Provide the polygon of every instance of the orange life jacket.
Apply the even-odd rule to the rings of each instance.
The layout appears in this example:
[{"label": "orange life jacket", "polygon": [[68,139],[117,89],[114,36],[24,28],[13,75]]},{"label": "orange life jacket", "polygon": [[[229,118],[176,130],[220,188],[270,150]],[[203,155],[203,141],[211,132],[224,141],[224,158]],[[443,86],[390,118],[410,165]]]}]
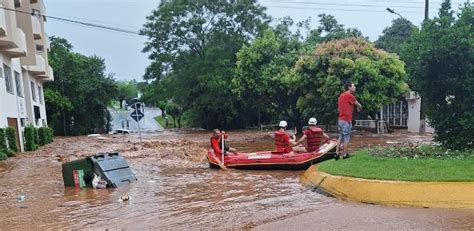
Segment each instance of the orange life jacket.
[{"label": "orange life jacket", "polygon": [[286,132],[276,131],[275,134],[275,143],[277,151],[278,152],[289,152],[293,151],[293,149],[290,144],[289,141],[289,136]]},{"label": "orange life jacket", "polygon": [[322,129],[317,127],[312,127],[314,128],[309,128],[309,129],[305,131],[305,133],[307,137],[307,147],[308,151],[313,151],[318,149],[323,139],[323,133]]},{"label": "orange life jacket", "polygon": [[[211,146],[213,149],[215,153],[215,154],[220,155],[222,150],[221,149],[222,135],[220,134],[213,134],[210,138],[210,142]],[[224,147],[225,145],[225,139],[228,137],[227,134],[224,134]]]}]

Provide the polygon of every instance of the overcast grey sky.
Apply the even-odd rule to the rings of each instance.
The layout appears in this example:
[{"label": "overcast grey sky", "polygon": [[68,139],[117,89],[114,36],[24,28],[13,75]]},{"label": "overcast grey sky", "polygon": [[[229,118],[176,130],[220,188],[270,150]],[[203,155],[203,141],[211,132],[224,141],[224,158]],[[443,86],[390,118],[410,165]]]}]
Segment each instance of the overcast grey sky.
[{"label": "overcast grey sky", "polygon": [[[311,17],[313,27],[317,26],[317,15],[323,13],[334,15],[338,21],[348,27],[357,28],[362,31],[365,36],[369,36],[372,41],[376,40],[384,28],[390,25],[392,20],[399,17],[387,12],[384,8],[389,7],[394,9],[417,26],[422,22],[424,15],[424,0],[302,0],[259,0],[259,3],[267,7],[267,13],[275,18],[290,16],[296,21],[301,21]],[[80,25],[49,19],[46,24],[46,30],[49,36],[53,35],[65,38],[74,46],[74,51],[87,55],[97,55],[105,59],[108,72],[113,72],[117,80],[129,80],[134,79],[141,81],[146,67],[150,62],[145,54],[141,52],[146,38],[140,36],[92,28]],[[160,0],[44,0],[47,15],[61,17],[138,31],[145,22],[145,17],[158,6]],[[430,18],[435,16],[442,0],[430,0]],[[459,0],[453,0],[453,7],[457,9],[458,5],[465,1]]]}]

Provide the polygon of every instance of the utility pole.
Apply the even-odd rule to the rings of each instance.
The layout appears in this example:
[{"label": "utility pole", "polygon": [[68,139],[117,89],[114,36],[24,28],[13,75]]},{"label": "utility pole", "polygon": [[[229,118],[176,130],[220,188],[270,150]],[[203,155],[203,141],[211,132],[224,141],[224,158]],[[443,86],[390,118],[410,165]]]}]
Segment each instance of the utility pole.
[{"label": "utility pole", "polygon": [[428,20],[429,16],[429,0],[425,0],[425,9],[424,20]]},{"label": "utility pole", "polygon": [[[426,128],[425,127],[426,114],[425,111],[425,103],[423,99],[424,98],[420,98],[420,122],[423,123],[420,127],[420,133],[424,133]],[[429,18],[429,0],[425,0],[425,14],[424,21],[427,21]]]}]

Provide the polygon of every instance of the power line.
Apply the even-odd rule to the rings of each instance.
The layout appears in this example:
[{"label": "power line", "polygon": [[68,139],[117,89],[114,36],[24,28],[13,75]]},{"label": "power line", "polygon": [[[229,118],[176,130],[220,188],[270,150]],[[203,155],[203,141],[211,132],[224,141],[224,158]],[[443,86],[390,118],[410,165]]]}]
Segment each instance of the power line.
[{"label": "power line", "polygon": [[88,22],[100,24],[102,25],[116,27],[125,28],[129,30],[135,31],[139,31],[139,29],[135,27],[128,25],[103,21],[102,20],[83,18],[74,16],[70,16],[58,15],[56,13],[56,17],[67,18],[73,20]]},{"label": "power line", "polygon": [[[289,4],[295,4],[314,5],[318,5],[327,6],[325,5],[334,6],[346,6],[365,7],[385,7],[388,5],[386,4],[382,5],[366,4],[342,3],[338,3],[318,2],[298,1],[289,2],[285,1],[267,1],[272,3]],[[424,6],[400,6],[390,5],[390,6],[398,8],[404,8],[415,9],[424,8]]]},{"label": "power line", "polygon": [[[423,4],[426,2],[424,1],[408,1],[390,0],[372,0],[367,2],[378,3],[384,4],[391,3],[412,4]],[[432,3],[439,4],[443,3],[443,1],[429,1]],[[462,0],[459,2],[451,1],[452,4],[461,3],[462,3],[466,1]],[[316,3],[317,3],[317,1],[313,1]]]},{"label": "power line", "polygon": [[81,21],[58,17],[53,16],[49,16],[36,12],[30,12],[19,10],[9,8],[1,6],[0,5],[0,9],[2,9],[30,15],[35,16],[40,16],[61,21],[72,23],[83,25],[91,27],[99,28],[123,33],[130,34],[140,35],[139,31],[134,31],[126,29],[115,27],[101,25],[87,22],[83,22]]},{"label": "power line", "polygon": [[[266,7],[280,8],[287,9],[297,9],[316,10],[336,11],[338,11],[365,12],[386,12],[386,10],[385,9],[381,10],[371,9],[347,9],[327,8],[321,8],[311,7],[285,6],[279,6],[267,5]],[[417,14],[421,12],[416,11],[399,11],[402,13],[410,13]]]}]

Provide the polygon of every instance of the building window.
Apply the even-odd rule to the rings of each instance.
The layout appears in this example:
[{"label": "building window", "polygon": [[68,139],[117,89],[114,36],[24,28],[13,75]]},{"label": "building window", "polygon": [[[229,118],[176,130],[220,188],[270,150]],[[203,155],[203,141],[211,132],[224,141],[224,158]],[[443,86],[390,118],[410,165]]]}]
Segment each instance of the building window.
[{"label": "building window", "polygon": [[10,67],[4,64],[4,72],[6,88],[6,91],[11,94],[14,94],[11,71]]},{"label": "building window", "polygon": [[14,4],[15,8],[21,7],[22,6],[21,1],[22,0],[14,0]]},{"label": "building window", "polygon": [[32,100],[35,102],[36,102],[36,96],[37,98],[36,93],[36,88],[35,83],[31,81],[30,83],[31,87]]},{"label": "building window", "polygon": [[25,127],[27,122],[27,119],[25,118],[21,118],[20,121],[21,127]]},{"label": "building window", "polygon": [[20,73],[19,73],[15,71],[14,73],[15,75],[15,79],[17,94],[19,97],[23,97],[23,94],[21,82],[21,78]]},{"label": "building window", "polygon": [[44,46],[42,45],[36,44],[36,52],[39,53],[43,53],[44,51]]},{"label": "building window", "polygon": [[43,104],[43,94],[42,87],[40,86],[38,86],[38,99],[40,104]]}]

